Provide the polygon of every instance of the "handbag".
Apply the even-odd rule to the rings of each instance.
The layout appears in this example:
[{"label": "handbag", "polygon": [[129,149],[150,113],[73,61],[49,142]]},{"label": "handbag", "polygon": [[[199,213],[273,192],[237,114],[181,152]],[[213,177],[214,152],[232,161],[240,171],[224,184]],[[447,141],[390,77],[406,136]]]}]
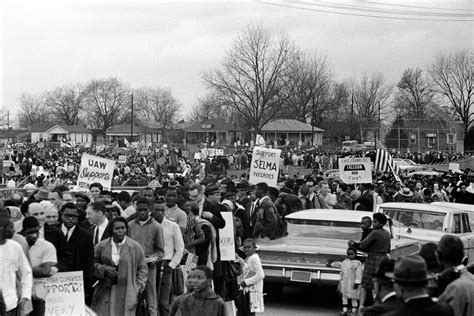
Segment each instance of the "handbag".
[{"label": "handbag", "polygon": [[257,291],[254,286],[251,286],[248,293],[249,294],[250,312],[253,313],[263,313],[264,311],[264,306],[263,295],[262,293]]},{"label": "handbag", "polygon": [[143,293],[139,293],[138,295],[136,312],[136,316],[149,316],[148,308],[147,307],[147,303]]},{"label": "handbag", "polygon": [[171,293],[177,296],[183,294],[184,292],[184,278],[182,269],[177,267],[176,269],[172,269],[172,291]]}]

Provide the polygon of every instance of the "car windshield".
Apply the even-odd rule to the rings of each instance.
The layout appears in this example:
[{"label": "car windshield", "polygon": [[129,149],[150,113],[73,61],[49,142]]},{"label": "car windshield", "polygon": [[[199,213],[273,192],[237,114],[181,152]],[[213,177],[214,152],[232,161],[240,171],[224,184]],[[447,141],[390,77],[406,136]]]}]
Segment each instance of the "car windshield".
[{"label": "car windshield", "polygon": [[402,210],[384,209],[383,212],[392,219],[395,226],[408,227],[412,227],[433,230],[442,231],[443,229],[444,219],[447,213],[441,213],[424,211],[408,210]]},{"label": "car windshield", "polygon": [[293,219],[288,219],[288,236],[291,237],[328,238],[326,239],[360,240],[362,231],[358,222],[327,220],[315,220]]}]

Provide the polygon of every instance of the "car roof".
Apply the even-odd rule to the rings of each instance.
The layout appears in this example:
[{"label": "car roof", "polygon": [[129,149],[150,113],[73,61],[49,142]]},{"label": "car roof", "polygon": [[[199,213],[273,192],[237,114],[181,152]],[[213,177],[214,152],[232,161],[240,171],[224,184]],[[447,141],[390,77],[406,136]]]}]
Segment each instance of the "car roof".
[{"label": "car roof", "polygon": [[464,204],[460,203],[444,202],[432,202],[431,205],[435,205],[444,206],[450,207],[466,211],[470,211],[474,212],[474,205]]},{"label": "car roof", "polygon": [[[462,212],[462,210],[453,206],[449,205],[439,205],[419,203],[399,202],[390,202],[388,203],[384,203],[379,206],[382,208],[386,208],[405,209],[425,211],[433,212],[446,213],[448,212],[453,213],[458,213]],[[449,204],[454,204],[453,202]]]},{"label": "car roof", "polygon": [[326,220],[346,222],[360,222],[361,218],[365,216],[372,217],[373,213],[372,212],[358,211],[351,210],[331,209],[308,209],[292,213],[286,216],[287,219],[292,219],[315,220]]}]

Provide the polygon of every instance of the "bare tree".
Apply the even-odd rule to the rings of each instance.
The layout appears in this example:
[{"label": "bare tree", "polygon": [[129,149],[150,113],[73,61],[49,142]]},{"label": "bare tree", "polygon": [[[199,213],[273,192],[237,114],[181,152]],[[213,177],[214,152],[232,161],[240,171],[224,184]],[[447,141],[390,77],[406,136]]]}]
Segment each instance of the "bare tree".
[{"label": "bare tree", "polygon": [[375,73],[370,76],[366,75],[363,75],[358,82],[355,83],[353,87],[354,114],[358,116],[360,123],[361,140],[367,138],[369,130],[375,131],[375,127],[378,126],[379,115],[382,121],[391,109],[391,105],[390,100],[392,91],[392,87],[386,84],[383,74],[379,73]]},{"label": "bare tree", "polygon": [[84,108],[88,115],[87,116],[89,123],[95,128],[101,131],[102,135],[105,136],[106,131],[112,126],[120,121],[121,116],[124,114],[124,110],[130,99],[129,91],[128,87],[116,78],[108,78],[110,79],[98,80],[93,80],[88,83],[85,89]]},{"label": "bare tree", "polygon": [[74,85],[59,87],[47,93],[46,102],[47,107],[49,108],[56,121],[68,125],[77,125],[80,119],[80,115],[84,107],[84,87],[79,84]]},{"label": "bare tree", "polygon": [[155,121],[158,127],[164,130],[173,127],[177,120],[177,115],[181,105],[173,96],[170,90],[158,88],[143,88],[135,90],[134,94],[134,102],[136,105],[138,119]]},{"label": "bare tree", "polygon": [[19,99],[20,103],[20,108],[18,114],[18,119],[20,127],[29,127],[34,124],[38,123],[42,123],[50,121],[50,113],[46,105],[45,99],[45,95],[41,93],[37,94],[27,93],[26,92],[21,95]]},{"label": "bare tree", "polygon": [[422,70],[418,68],[415,69],[409,68],[404,71],[400,80],[397,84],[398,90],[396,96],[396,107],[398,108],[399,112],[409,117],[424,118],[427,114],[427,107],[433,102],[434,96],[432,87],[428,81],[424,78]]},{"label": "bare tree", "polygon": [[193,107],[186,117],[186,121],[192,124],[197,124],[209,119],[215,119],[217,118],[222,119],[227,122],[231,121],[233,109],[225,104],[225,100],[221,99],[217,93],[209,93],[202,98],[198,98],[197,105]]},{"label": "bare tree", "polygon": [[275,38],[269,31],[260,26],[250,25],[234,42],[232,48],[228,51],[221,68],[204,74],[203,78],[209,88],[218,93],[221,99],[243,117],[257,132],[279,112],[289,97],[287,89],[288,72],[290,71],[290,62],[294,47],[291,41],[286,37]]},{"label": "bare tree", "polygon": [[464,131],[466,136],[469,126],[474,122],[473,99],[473,54],[467,51],[459,51],[451,54],[440,54],[436,56],[428,71],[437,88],[437,92],[444,96],[450,103],[454,111],[464,124]]},{"label": "bare tree", "polygon": [[290,96],[284,110],[287,116],[292,117],[304,122],[311,118],[321,117],[328,103],[323,101],[327,98],[328,91],[330,88],[332,77],[331,71],[327,61],[326,56],[315,53],[311,55],[300,52],[296,52],[291,64],[291,70],[288,74],[289,78],[288,84],[292,86]]}]

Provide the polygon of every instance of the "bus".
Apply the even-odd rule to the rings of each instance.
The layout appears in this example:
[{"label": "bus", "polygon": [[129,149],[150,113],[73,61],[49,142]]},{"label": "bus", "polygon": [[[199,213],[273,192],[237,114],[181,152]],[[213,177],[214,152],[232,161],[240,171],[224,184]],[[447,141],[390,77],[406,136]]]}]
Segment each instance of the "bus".
[{"label": "bus", "polygon": [[356,145],[358,145],[358,141],[354,140],[349,140],[347,141],[343,141],[342,144],[342,151],[345,152],[350,152],[355,150]]}]

